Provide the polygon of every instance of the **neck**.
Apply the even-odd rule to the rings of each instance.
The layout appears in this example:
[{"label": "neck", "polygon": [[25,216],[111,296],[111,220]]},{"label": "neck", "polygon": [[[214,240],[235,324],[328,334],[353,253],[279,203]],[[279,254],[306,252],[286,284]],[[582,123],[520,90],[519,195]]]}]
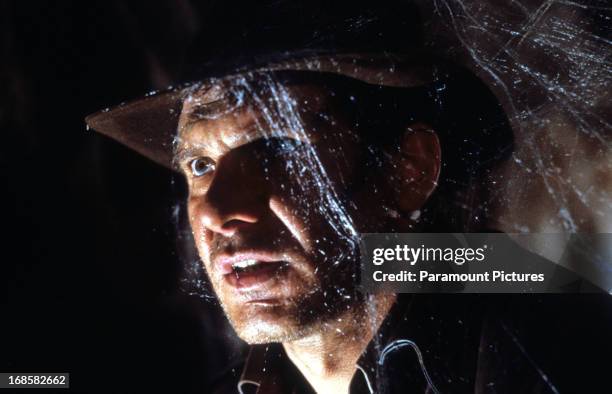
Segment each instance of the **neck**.
[{"label": "neck", "polygon": [[356,363],[377,331],[392,305],[395,299],[395,295],[372,295],[367,306],[363,303],[349,309],[343,314],[332,321],[322,323],[318,330],[307,336],[298,340],[283,343],[283,347],[290,359],[319,394],[334,393],[332,394],[348,393],[350,384],[357,367]]}]

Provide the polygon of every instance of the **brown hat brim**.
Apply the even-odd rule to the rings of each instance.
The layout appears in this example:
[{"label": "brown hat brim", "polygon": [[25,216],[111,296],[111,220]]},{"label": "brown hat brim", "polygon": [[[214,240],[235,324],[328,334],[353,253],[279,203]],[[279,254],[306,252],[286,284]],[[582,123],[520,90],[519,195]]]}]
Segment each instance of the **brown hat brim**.
[{"label": "brown hat brim", "polygon": [[[183,101],[196,84],[202,81],[198,81],[151,94],[142,98],[91,114],[84,119],[88,127],[100,133],[110,137],[150,159],[164,166],[172,169],[173,145]],[[393,54],[340,54],[322,55],[294,58],[250,69],[235,70],[227,75],[228,77],[247,72],[294,70],[312,71],[337,73],[376,85],[407,87],[415,87],[430,84],[450,70],[450,65],[422,54],[413,53],[409,56]]]}]

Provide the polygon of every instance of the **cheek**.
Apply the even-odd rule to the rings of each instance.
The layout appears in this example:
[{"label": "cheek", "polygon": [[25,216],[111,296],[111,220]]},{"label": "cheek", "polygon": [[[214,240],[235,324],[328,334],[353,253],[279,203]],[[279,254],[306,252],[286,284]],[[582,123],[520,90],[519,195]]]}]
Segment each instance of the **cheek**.
[{"label": "cheek", "polygon": [[271,196],[269,204],[270,208],[274,215],[282,222],[284,226],[299,243],[306,252],[310,252],[312,248],[312,232],[304,218],[308,217],[306,212],[300,212],[295,201],[292,202],[290,198],[284,198],[280,196]]},{"label": "cheek", "polygon": [[307,149],[292,156],[269,172],[272,179],[283,179],[283,182],[273,182],[274,194],[279,196],[271,200],[271,208],[284,224],[308,251],[322,246],[319,242],[351,238],[356,234],[352,224],[352,215],[349,211],[351,205],[355,202],[353,192],[356,183],[360,183],[361,153],[356,142],[346,138],[336,137],[321,139]]},{"label": "cheek", "polygon": [[194,240],[200,256],[206,265],[207,265],[210,247],[210,235],[206,228],[202,222],[201,206],[199,198],[190,196],[187,202],[187,208],[190,225]]}]

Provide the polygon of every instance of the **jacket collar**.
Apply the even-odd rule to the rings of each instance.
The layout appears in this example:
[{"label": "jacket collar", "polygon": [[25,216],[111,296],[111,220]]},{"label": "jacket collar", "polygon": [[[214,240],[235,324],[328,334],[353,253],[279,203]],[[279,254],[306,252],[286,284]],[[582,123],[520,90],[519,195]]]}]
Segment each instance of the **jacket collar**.
[{"label": "jacket collar", "polygon": [[[411,388],[417,392],[473,392],[478,354],[481,314],[473,296],[416,295],[400,297],[358,361],[357,370],[351,383],[351,393],[371,393],[385,391],[392,391],[396,388]],[[313,390],[291,362],[280,344],[252,346],[238,385],[240,394],[263,393],[307,393]]]}]

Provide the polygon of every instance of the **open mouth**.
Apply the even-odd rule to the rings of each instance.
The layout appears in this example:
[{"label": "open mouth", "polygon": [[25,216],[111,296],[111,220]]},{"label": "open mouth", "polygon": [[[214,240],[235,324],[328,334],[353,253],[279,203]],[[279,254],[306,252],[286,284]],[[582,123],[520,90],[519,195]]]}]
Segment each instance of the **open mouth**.
[{"label": "open mouth", "polygon": [[263,284],[273,278],[280,276],[285,271],[289,264],[287,261],[265,261],[252,258],[246,259],[236,260],[225,266],[224,273],[224,277],[228,283],[234,287],[244,290],[247,290]]},{"label": "open mouth", "polygon": [[265,268],[264,264],[270,264],[269,262],[267,263],[254,259],[248,259],[246,260],[242,260],[232,264],[232,268],[233,272],[237,275],[243,274],[247,274],[250,272],[255,272],[263,267]]}]

